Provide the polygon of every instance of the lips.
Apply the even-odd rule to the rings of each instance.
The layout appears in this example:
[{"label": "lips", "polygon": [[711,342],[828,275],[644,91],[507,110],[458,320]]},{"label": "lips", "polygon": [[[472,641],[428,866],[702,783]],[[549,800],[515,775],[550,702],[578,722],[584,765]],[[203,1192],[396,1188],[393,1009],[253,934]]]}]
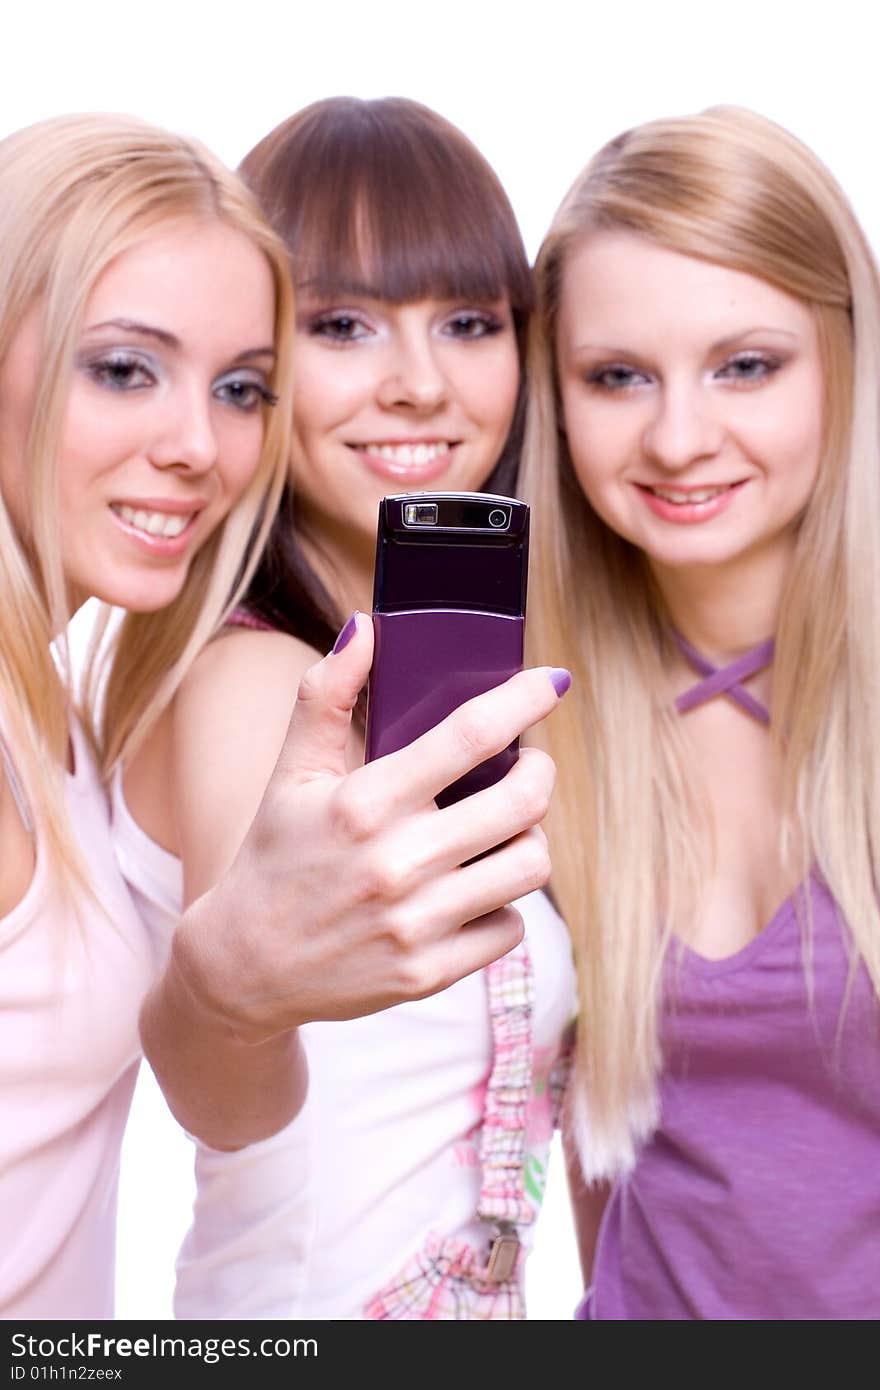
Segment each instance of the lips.
[{"label": "lips", "polygon": [[692,524],[710,520],[719,515],[731,504],[748,480],[744,479],[734,482],[701,486],[678,487],[637,483],[636,489],[654,515],[666,521],[682,524]]},{"label": "lips", "polygon": [[377,440],[360,443],[350,443],[348,447],[359,457],[371,472],[382,478],[395,481],[418,482],[433,480],[445,472],[455,456],[459,441],[446,439],[411,439],[392,441]]},{"label": "lips", "polygon": [[144,508],[136,508],[127,504],[111,504],[111,510],[126,524],[149,535],[171,539],[178,537],[191,523],[196,513],[194,509],[181,513],[175,513]]},{"label": "lips", "polygon": [[664,487],[651,486],[647,487],[654,495],[675,505],[706,503],[726,491],[732,484],[726,483],[702,488],[676,489]]},{"label": "lips", "polygon": [[158,498],[118,500],[109,503],[109,510],[118,528],[143,552],[158,557],[175,559],[187,551],[197,530],[197,523],[207,503],[202,497],[183,500]]},{"label": "lips", "polygon": [[441,457],[448,455],[451,447],[450,442],[445,440],[436,441],[410,441],[399,443],[372,442],[352,445],[354,449],[383,459],[400,467],[405,467],[428,464]]}]

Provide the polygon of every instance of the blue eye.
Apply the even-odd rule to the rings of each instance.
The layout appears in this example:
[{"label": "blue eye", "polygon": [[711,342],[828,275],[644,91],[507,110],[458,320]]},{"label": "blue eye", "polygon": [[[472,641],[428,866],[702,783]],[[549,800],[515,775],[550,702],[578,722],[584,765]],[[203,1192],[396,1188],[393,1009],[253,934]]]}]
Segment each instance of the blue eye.
[{"label": "blue eye", "polygon": [[252,412],[262,405],[274,406],[278,399],[277,395],[268,388],[264,382],[252,378],[233,375],[223,378],[214,384],[212,391],[215,398],[244,412]]},{"label": "blue eye", "polygon": [[761,352],[750,351],[741,353],[723,363],[716,373],[718,377],[732,382],[746,384],[758,383],[772,376],[782,365],[781,358]]},{"label": "blue eye", "polygon": [[608,364],[596,367],[589,372],[586,379],[589,385],[594,386],[600,390],[612,393],[643,384],[647,379],[644,373],[624,364]]},{"label": "blue eye", "polygon": [[116,351],[87,361],[83,365],[86,372],[91,379],[108,389],[118,391],[141,390],[156,384],[156,375],[147,363],[137,355],[120,351]]}]

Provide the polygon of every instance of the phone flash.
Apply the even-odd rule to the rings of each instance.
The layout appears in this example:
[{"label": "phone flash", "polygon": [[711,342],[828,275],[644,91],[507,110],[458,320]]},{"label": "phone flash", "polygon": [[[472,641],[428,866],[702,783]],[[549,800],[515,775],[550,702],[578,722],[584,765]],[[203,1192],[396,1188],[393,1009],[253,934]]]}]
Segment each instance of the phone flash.
[{"label": "phone flash", "polygon": [[437,524],[438,516],[438,505],[434,503],[405,503],[403,509],[403,517],[405,525],[422,526],[433,526]]}]

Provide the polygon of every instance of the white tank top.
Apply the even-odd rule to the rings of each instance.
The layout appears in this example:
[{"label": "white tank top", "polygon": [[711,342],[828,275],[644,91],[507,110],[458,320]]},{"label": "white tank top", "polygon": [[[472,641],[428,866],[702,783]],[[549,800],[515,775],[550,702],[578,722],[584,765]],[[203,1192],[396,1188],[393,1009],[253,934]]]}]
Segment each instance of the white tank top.
[{"label": "white tank top", "polygon": [[[83,896],[77,913],[69,896],[55,889],[38,836],[34,875],[24,897],[0,922],[0,1214],[0,1316],[7,1319],[104,1319],[113,1317],[115,1220],[120,1146],[140,1055],[137,1022],[140,1003],[155,973],[150,941],[116,864],[111,843],[107,798],[80,730],[71,730],[76,771],[66,778],[70,817],[98,902]],[[15,769],[15,750],[7,746],[7,763]]]},{"label": "white tank top", "polygon": [[[479,1148],[493,1051],[485,973],[480,971],[433,997],[349,1022],[312,1023],[301,1030],[310,1073],[308,1100],[296,1120],[276,1136],[232,1154],[197,1146],[195,1217],[179,1256],[175,1311],[180,1318],[360,1318],[397,1298],[397,1276],[422,1259],[437,1240],[485,1253],[491,1233],[477,1215],[481,1186]],[[526,1201],[534,1215],[540,1206],[553,1123],[550,1078],[575,1012],[575,979],[566,927],[543,894],[535,893],[515,904],[523,914],[534,985],[523,1182]],[[120,867],[155,933],[170,936],[179,913],[182,881],[180,861],[149,840],[127,811],[118,777],[112,788],[114,836]],[[370,1316],[455,1316],[448,1312],[372,1312]],[[532,1223],[520,1227],[523,1245],[530,1244]]]}]

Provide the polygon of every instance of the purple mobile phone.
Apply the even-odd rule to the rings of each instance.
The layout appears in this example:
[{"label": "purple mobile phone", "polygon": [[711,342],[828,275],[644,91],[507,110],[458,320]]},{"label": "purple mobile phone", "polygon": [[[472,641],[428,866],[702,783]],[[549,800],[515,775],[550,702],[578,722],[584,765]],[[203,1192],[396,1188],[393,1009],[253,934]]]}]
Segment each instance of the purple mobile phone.
[{"label": "purple mobile phone", "polygon": [[[375,650],[368,690],[366,757],[368,761],[405,747],[467,700],[500,684],[522,667],[528,559],[529,507],[518,500],[484,493],[410,493],[382,499],[379,510],[373,611]],[[502,778],[518,757],[518,740],[447,787],[436,799],[444,807]]]}]

